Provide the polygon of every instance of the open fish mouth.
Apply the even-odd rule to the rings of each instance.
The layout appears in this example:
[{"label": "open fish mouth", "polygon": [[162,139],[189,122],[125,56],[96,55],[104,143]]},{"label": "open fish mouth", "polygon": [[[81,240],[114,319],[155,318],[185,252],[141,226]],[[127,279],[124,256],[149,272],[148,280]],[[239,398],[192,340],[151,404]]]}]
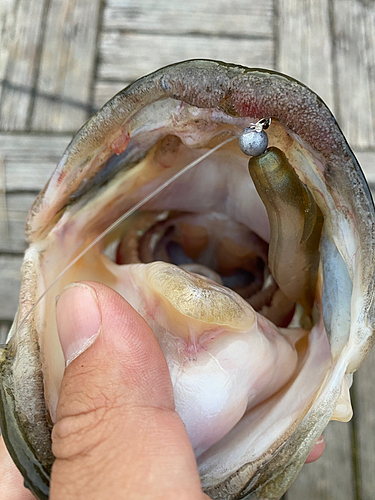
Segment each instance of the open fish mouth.
[{"label": "open fish mouth", "polygon": [[[51,179],[32,207],[25,227],[30,244],[23,265],[19,312],[1,357],[1,424],[8,448],[25,477],[25,481],[40,499],[48,496],[49,472],[53,459],[50,447],[50,434],[65,366],[56,328],[54,300],[64,286],[75,280],[101,281],[121,293],[150,324],[166,356],[174,387],[176,407],[186,426],[195,452],[204,491],[213,498],[279,499],[292,482],[330,418],[347,421],[352,415],[349,392],[352,375],[372,348],[375,247],[374,208],[368,187],[356,160],[331,113],[318,96],[297,81],[275,72],[199,60],[173,64],[135,82],[108,102],[75,136]],[[191,162],[214,148],[213,152],[146,203],[71,266],[29,315],[30,309],[51,283],[87,246],[121,216]],[[216,149],[226,138],[241,136],[245,128],[263,118],[272,120],[267,132],[269,147],[264,153],[250,158],[241,151],[237,138]]]}]

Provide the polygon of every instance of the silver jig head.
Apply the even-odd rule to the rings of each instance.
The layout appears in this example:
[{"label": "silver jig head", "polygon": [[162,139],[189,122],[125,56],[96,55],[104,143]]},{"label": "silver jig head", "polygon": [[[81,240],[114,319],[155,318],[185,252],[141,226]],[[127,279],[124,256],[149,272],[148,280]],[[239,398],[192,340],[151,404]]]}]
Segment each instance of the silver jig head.
[{"label": "silver jig head", "polygon": [[251,125],[245,128],[241,134],[239,138],[239,147],[243,153],[249,156],[259,156],[263,154],[266,150],[268,145],[268,137],[265,131],[271,124],[271,118],[261,118],[258,122],[249,124]]}]

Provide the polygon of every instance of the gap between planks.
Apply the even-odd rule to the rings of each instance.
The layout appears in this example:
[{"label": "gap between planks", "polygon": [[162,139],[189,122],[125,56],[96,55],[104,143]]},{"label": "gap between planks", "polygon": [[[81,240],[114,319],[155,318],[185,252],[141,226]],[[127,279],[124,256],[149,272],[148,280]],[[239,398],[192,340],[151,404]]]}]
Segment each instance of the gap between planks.
[{"label": "gap between planks", "polygon": [[375,148],[375,1],[341,0],[278,0],[278,57],[275,63],[278,70],[286,73],[300,80],[317,92],[334,112],[345,135],[354,148]]},{"label": "gap between planks", "polygon": [[43,1],[27,0],[11,0],[0,3],[0,20],[2,32],[2,43],[0,47],[0,83],[1,90],[0,113],[0,130],[53,130],[68,131],[78,129],[91,113],[90,96],[94,63],[96,56],[96,37],[100,0],[47,0]]},{"label": "gap between planks", "polygon": [[234,0],[230,2],[226,0],[189,0],[189,2],[177,2],[173,0],[165,0],[158,2],[151,0],[143,0],[137,3],[133,0],[107,0],[104,13],[103,30],[119,30],[159,34],[176,34],[180,35],[195,34],[217,35],[221,36],[262,37],[272,38],[273,12],[273,0],[264,0],[260,2],[256,0]]}]

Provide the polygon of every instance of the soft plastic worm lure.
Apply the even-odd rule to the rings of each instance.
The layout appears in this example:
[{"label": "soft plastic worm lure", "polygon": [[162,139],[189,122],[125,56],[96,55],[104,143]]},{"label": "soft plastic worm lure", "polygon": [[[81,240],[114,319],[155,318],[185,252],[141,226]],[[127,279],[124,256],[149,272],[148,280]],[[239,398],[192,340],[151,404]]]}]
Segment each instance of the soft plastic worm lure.
[{"label": "soft plastic worm lure", "polygon": [[263,130],[270,125],[270,119],[263,119],[244,130],[240,138],[239,144],[242,151],[251,157],[249,161],[249,171],[258,193],[264,203],[269,219],[271,230],[271,238],[269,246],[268,264],[272,274],[281,290],[291,301],[300,303],[307,315],[311,316],[314,301],[319,263],[319,249],[323,220],[323,216],[306,185],[301,181],[285,155],[280,149],[273,147],[267,149],[268,143],[267,133]]}]

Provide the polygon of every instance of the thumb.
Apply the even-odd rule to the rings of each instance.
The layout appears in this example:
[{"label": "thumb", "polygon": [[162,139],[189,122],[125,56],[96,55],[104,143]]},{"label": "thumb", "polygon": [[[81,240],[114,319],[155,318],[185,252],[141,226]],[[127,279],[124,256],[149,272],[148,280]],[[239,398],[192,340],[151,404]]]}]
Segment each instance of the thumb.
[{"label": "thumb", "polygon": [[62,293],[57,304],[57,321],[58,331],[67,366],[63,379],[57,411],[57,422],[52,432],[54,461],[51,480],[51,500],[83,500],[116,498],[137,499],[196,499],[205,497],[202,493],[194,455],[184,425],[175,411],[171,380],[165,359],[154,334],[142,317],[115,291],[99,283],[89,282],[70,285]]}]

